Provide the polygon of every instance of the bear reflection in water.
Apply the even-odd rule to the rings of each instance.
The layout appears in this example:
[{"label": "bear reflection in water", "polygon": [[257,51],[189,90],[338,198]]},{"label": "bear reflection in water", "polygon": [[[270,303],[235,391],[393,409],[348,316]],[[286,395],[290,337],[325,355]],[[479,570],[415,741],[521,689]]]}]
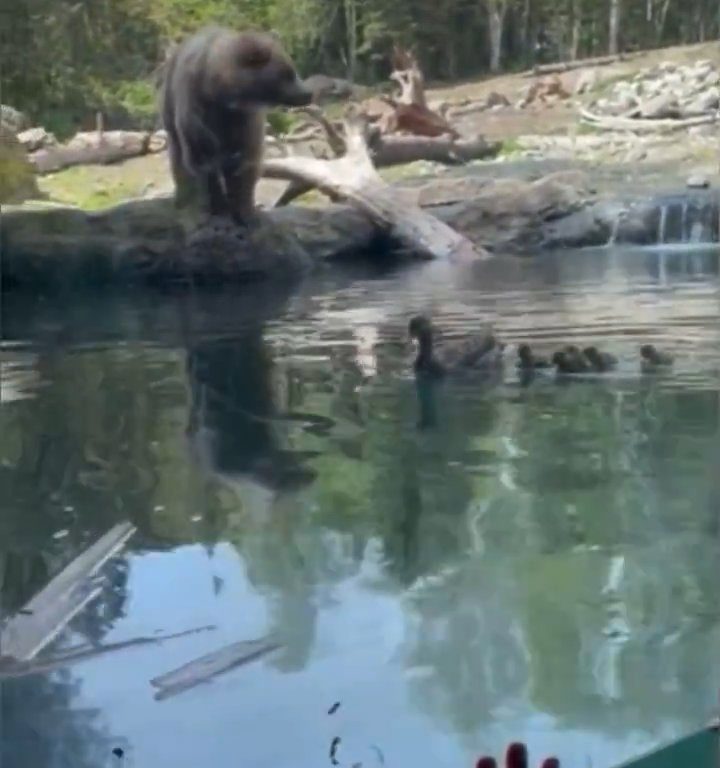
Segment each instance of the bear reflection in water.
[{"label": "bear reflection in water", "polygon": [[272,491],[291,491],[307,486],[316,478],[316,472],[305,463],[315,452],[293,451],[283,447],[282,424],[288,420],[297,421],[300,417],[279,413],[275,400],[272,383],[272,361],[259,330],[228,339],[211,340],[195,344],[187,355],[187,371],[191,396],[189,420],[186,432],[195,458],[206,470],[233,484],[247,478]]}]

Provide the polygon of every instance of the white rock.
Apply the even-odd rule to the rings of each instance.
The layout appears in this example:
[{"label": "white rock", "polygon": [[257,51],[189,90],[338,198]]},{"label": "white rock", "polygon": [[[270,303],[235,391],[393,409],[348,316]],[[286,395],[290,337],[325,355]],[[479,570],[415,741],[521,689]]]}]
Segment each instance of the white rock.
[{"label": "white rock", "polygon": [[710,187],[710,181],[707,176],[697,173],[689,176],[686,182],[686,186],[689,188],[706,188]]},{"label": "white rock", "polygon": [[720,107],[720,87],[712,87],[707,89],[684,105],[682,111],[684,115],[690,116],[701,115],[713,112]]},{"label": "white rock", "polygon": [[681,112],[676,98],[670,94],[661,94],[642,103],[640,107],[640,113],[643,118],[651,119],[677,118]]}]

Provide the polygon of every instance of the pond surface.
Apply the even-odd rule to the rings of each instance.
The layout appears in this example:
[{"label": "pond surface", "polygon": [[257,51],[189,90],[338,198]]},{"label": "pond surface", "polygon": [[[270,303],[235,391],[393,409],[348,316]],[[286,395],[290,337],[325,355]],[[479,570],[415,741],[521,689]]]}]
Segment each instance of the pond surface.
[{"label": "pond surface", "polygon": [[[330,765],[330,743],[337,736],[340,765],[470,767],[478,755],[524,738],[534,755],[557,753],[569,767],[605,767],[705,723],[716,710],[720,683],[720,383],[718,253],[674,252],[600,252],[524,261],[498,259],[461,278],[434,266],[387,274],[344,275],[317,281],[285,296],[258,285],[247,291],[174,295],[148,294],[37,300],[9,295],[3,301],[2,407],[0,411],[0,577],[3,613],[11,617],[74,557],[113,526],[128,520],[138,529],[122,551],[103,567],[94,597],[38,655],[41,660],[69,647],[91,647],[212,625],[215,629],[102,654],[74,664],[2,680],[2,763],[5,768],[238,768],[291,768]],[[418,391],[410,372],[406,322],[417,309],[431,312],[444,337],[461,336],[490,321],[507,343],[529,340],[543,353],[566,341],[596,343],[620,357],[619,369],[605,376],[561,383],[547,376],[522,387],[511,360],[501,384],[462,381]],[[176,695],[158,699],[150,680],[231,643],[270,636],[280,649]],[[637,349],[648,340],[677,355],[672,374],[641,376]]]}]

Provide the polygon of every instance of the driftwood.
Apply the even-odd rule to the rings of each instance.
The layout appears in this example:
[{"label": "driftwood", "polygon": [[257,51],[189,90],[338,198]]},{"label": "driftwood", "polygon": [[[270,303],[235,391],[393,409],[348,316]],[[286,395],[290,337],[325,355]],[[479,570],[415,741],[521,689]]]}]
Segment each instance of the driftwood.
[{"label": "driftwood", "polygon": [[93,647],[84,646],[70,648],[49,656],[43,656],[30,660],[17,660],[11,657],[0,657],[0,680],[50,672],[119,651],[141,646],[156,645],[168,640],[176,639],[206,631],[215,630],[214,624],[168,634],[161,634],[148,637],[143,636]]},{"label": "driftwood", "polygon": [[280,644],[266,639],[243,641],[230,644],[186,664],[172,671],[154,678],[150,681],[151,685],[159,689],[155,695],[155,700],[164,700],[205,682],[221,674],[258,659],[282,647]]},{"label": "driftwood", "polygon": [[634,54],[622,54],[610,55],[569,61],[559,62],[543,65],[538,65],[524,75],[526,77],[532,77],[540,75],[560,73],[586,67],[592,67],[609,65],[614,63],[626,61],[632,58]]},{"label": "driftwood", "polygon": [[55,172],[71,166],[94,164],[109,164],[144,155],[153,151],[159,151],[165,147],[161,135],[148,132],[126,131],[94,131],[78,133],[66,144],[51,145],[30,153],[29,158],[38,173],[42,174]]},{"label": "driftwood", "polygon": [[643,132],[649,132],[669,130],[680,130],[701,125],[714,123],[719,119],[717,114],[711,114],[683,119],[664,118],[660,119],[644,118],[634,118],[618,116],[604,116],[582,109],[580,113],[581,121],[602,130],[623,130]]},{"label": "driftwood", "polygon": [[394,110],[382,124],[383,131],[389,133],[400,132],[417,136],[435,138],[445,135],[455,138],[459,138],[460,134],[452,127],[444,117],[425,106],[413,104],[406,104],[389,99],[385,99]]},{"label": "driftwood", "polygon": [[[496,156],[501,146],[500,142],[489,142],[480,136],[474,138],[456,139],[447,135],[433,138],[403,135],[382,135],[379,131],[370,134],[368,141],[370,153],[374,166],[378,169],[407,164],[421,160],[449,165],[458,165],[474,160]],[[313,189],[313,183],[297,181],[292,182],[274,203],[274,207],[281,207]],[[338,148],[332,144],[336,158],[344,153],[344,143]]]},{"label": "driftwood", "polygon": [[357,116],[346,119],[344,141],[346,152],[344,156],[328,161],[302,157],[292,157],[265,161],[263,175],[312,185],[335,199],[348,200],[369,216],[372,220],[406,248],[422,256],[452,260],[461,259],[475,259],[488,255],[462,235],[417,206],[417,197],[410,192],[403,194],[387,185],[378,174],[371,158],[366,141],[367,124]]},{"label": "driftwood", "polygon": [[397,101],[404,104],[413,105],[427,109],[427,104],[424,85],[424,77],[416,57],[411,51],[403,49],[396,44],[393,49],[392,62],[393,71],[389,78],[399,84],[401,91]]},{"label": "driftwood", "polygon": [[137,529],[131,523],[122,523],[115,526],[72,561],[37,594],[30,600],[24,608],[7,623],[0,634],[0,654],[22,661],[29,661],[57,636],[74,616],[99,594],[101,588],[90,580],[108,560],[120,551]]}]

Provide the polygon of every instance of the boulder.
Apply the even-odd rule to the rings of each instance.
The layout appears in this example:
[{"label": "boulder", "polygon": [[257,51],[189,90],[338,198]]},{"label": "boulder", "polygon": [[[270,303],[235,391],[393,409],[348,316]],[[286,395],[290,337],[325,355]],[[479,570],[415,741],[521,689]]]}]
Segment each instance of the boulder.
[{"label": "boulder", "polygon": [[679,118],[681,114],[680,107],[676,98],[671,94],[661,94],[645,101],[640,106],[640,117],[647,119],[658,119]]},{"label": "boulder", "polygon": [[693,189],[704,189],[710,187],[710,181],[708,177],[701,173],[697,173],[689,176],[686,182],[686,187]]},{"label": "boulder", "polygon": [[700,115],[713,112],[720,107],[720,87],[714,86],[703,90],[702,92],[687,102],[682,107],[682,115],[688,117]]}]

